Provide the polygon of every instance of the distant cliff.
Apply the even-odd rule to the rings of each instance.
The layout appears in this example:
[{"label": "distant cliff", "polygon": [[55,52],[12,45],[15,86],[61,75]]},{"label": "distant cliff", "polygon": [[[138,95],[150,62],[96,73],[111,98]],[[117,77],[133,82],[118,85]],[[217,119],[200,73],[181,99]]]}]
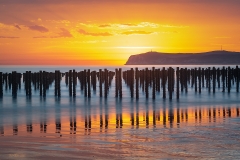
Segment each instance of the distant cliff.
[{"label": "distant cliff", "polygon": [[128,60],[125,65],[239,65],[240,63],[240,52],[233,52],[221,50],[219,51],[215,51],[199,53],[167,53],[151,52],[135,55],[130,56]]}]

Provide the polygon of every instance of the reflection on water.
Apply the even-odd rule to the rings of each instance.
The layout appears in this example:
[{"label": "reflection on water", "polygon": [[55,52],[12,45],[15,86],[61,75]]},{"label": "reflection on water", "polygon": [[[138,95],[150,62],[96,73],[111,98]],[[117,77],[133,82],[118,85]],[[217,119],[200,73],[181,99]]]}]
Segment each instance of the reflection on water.
[{"label": "reflection on water", "polygon": [[130,101],[127,103],[123,104],[122,100],[116,99],[113,101],[109,101],[106,99],[100,99],[94,104],[90,99],[86,98],[78,105],[79,100],[75,98],[71,98],[67,101],[56,97],[54,103],[47,104],[46,99],[40,99],[40,106],[34,108],[33,99],[26,99],[25,107],[19,106],[16,100],[12,100],[12,107],[1,106],[0,111],[0,131],[1,135],[19,135],[32,134],[36,135],[53,134],[61,135],[68,134],[73,134],[75,135],[80,134],[91,135],[91,133],[113,132],[121,129],[166,128],[179,128],[187,126],[209,125],[221,123],[225,123],[226,119],[239,117],[239,110],[238,106],[211,106],[183,107],[181,103],[177,102],[176,103],[163,101],[162,103],[157,103],[154,101],[146,101],[145,104],[141,104],[137,101]]}]

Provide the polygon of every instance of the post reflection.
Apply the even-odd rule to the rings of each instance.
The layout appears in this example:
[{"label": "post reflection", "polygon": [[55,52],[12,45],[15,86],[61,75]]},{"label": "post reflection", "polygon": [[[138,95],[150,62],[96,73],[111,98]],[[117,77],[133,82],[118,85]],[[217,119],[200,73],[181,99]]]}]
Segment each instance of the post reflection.
[{"label": "post reflection", "polygon": [[[239,117],[239,107],[227,106],[211,106],[183,107],[178,103],[174,103],[170,101],[164,101],[160,103],[153,101],[146,101],[143,105],[139,102],[141,101],[131,102],[127,104],[120,99],[116,99],[110,102],[105,99],[99,99],[98,104],[93,104],[92,100],[87,98],[78,105],[79,102],[77,98],[73,97],[67,102],[67,107],[63,106],[66,102],[59,97],[55,97],[54,107],[50,108],[45,99],[41,99],[39,110],[33,110],[33,100],[27,99],[26,102],[26,107],[22,109],[17,103],[13,101],[11,116],[6,117],[3,106],[0,107],[0,134],[3,135],[41,134],[51,133],[57,136],[65,134],[77,135],[79,134],[90,135],[94,133],[115,132],[122,129],[130,129],[137,128],[135,129],[154,128],[180,128],[189,125],[202,125],[222,123],[228,122],[228,119]],[[3,123],[7,117],[10,121],[10,123]],[[22,116],[24,121],[20,118],[19,114],[26,114]],[[36,126],[40,126],[40,130],[32,127]],[[34,118],[39,115],[38,119]]]},{"label": "post reflection", "polygon": [[85,119],[84,117],[85,121],[85,135],[90,135],[91,133],[91,128],[92,124],[91,119],[91,101],[89,99],[85,98],[84,101],[84,113]]},{"label": "post reflection", "polygon": [[33,131],[32,118],[32,108],[31,99],[32,98],[28,97],[26,99],[26,116],[27,114],[26,119],[26,124],[27,132],[30,133]]},{"label": "post reflection", "polygon": [[60,108],[61,98],[59,97],[55,97],[55,127],[56,125],[55,129],[55,133],[61,134],[61,126],[62,128],[61,123],[61,106]]},{"label": "post reflection", "polygon": [[40,100],[40,103],[42,107],[40,109],[40,133],[46,133],[47,131],[47,119],[46,112],[47,114],[46,108],[46,104],[45,99],[43,96]]},{"label": "post reflection", "polygon": [[70,105],[69,107],[69,111],[70,117],[69,115],[70,127],[70,134],[76,134],[77,123],[76,120],[76,98],[74,97],[69,99],[70,103],[69,101]]}]

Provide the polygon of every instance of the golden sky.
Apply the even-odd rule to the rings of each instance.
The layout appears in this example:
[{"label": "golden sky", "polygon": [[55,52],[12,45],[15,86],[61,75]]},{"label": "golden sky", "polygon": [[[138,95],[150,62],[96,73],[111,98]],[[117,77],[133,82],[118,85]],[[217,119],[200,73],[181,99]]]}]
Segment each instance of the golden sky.
[{"label": "golden sky", "polygon": [[110,0],[0,0],[0,64],[38,64],[69,65],[117,65],[124,64],[130,55],[135,54],[143,53],[151,50],[161,52],[200,52],[221,49],[221,44],[224,50],[236,51],[240,51],[240,0],[120,0],[116,1]]}]

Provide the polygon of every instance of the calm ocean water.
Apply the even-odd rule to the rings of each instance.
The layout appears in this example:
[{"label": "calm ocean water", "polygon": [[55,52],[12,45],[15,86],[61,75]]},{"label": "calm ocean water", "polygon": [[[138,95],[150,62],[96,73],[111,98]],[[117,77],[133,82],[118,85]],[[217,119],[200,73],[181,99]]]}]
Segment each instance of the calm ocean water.
[{"label": "calm ocean water", "polygon": [[[230,94],[222,92],[222,88],[216,88],[216,94],[208,93],[207,88],[203,88],[201,94],[195,93],[194,89],[189,84],[188,93],[180,93],[180,98],[178,101],[174,92],[173,100],[162,99],[162,91],[156,95],[156,99],[152,100],[151,96],[147,100],[140,89],[139,100],[131,99],[129,90],[123,80],[123,96],[122,100],[115,98],[115,80],[113,80],[107,98],[100,98],[97,85],[97,91],[92,93],[92,98],[85,98],[83,93],[81,92],[79,82],[77,84],[76,98],[69,97],[68,92],[68,88],[63,77],[61,84],[61,98],[54,97],[54,84],[50,85],[46,98],[39,97],[39,91],[32,89],[32,98],[27,98],[23,87],[18,92],[17,98],[13,99],[11,90],[6,90],[3,86],[3,97],[0,101],[0,157],[7,159],[34,159],[49,158],[54,157],[59,159],[63,158],[104,159],[108,158],[119,159],[194,159],[240,159],[240,119],[239,114],[240,100],[240,96],[237,92],[234,84]],[[38,72],[39,70],[51,72],[58,70],[65,72],[73,68],[78,72],[84,69],[91,69],[91,71],[106,68],[113,71],[117,68],[121,68],[124,70],[137,67],[140,69],[148,67],[150,70],[152,66],[38,66],[0,66],[0,72],[9,72],[16,71],[22,73],[26,71]],[[213,66],[178,66],[190,68],[199,67],[205,68]],[[164,66],[153,66],[156,68],[161,68]]]}]

